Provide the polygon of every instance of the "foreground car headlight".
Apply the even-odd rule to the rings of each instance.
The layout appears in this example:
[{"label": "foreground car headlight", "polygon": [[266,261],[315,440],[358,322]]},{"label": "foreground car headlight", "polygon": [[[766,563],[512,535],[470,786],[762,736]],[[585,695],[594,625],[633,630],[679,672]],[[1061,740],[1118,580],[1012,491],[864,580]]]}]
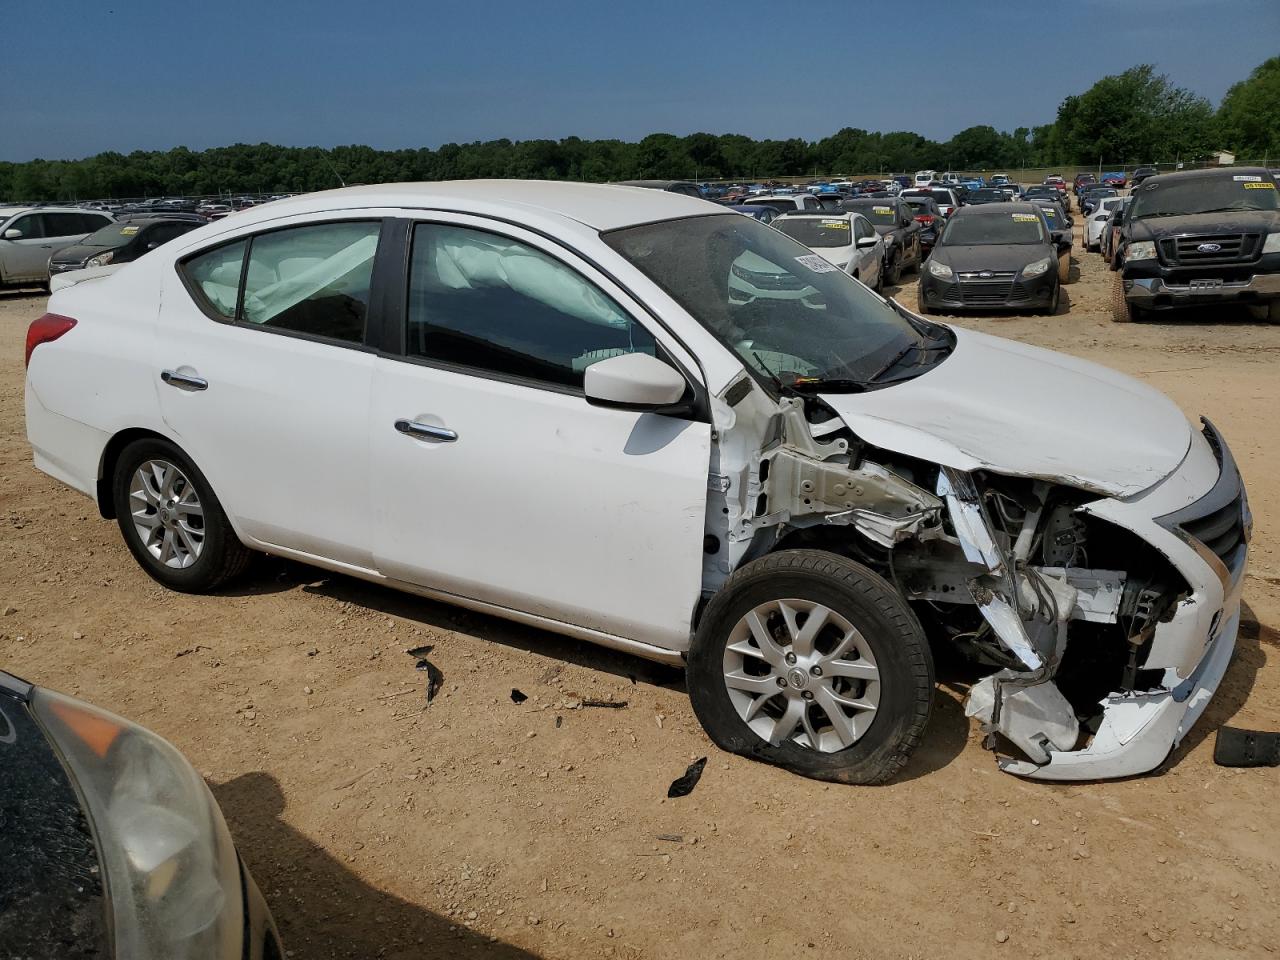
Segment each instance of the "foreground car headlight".
[{"label": "foreground car headlight", "polygon": [[1022,269],[1022,275],[1027,278],[1039,276],[1043,274],[1050,269],[1051,263],[1050,258],[1046,257],[1029,264]]},{"label": "foreground car headlight", "polygon": [[1154,241],[1137,241],[1129,244],[1125,251],[1125,258],[1128,260],[1144,260],[1156,258],[1156,250]]},{"label": "foreground car headlight", "polygon": [[930,259],[928,263],[929,272],[934,276],[939,278],[949,280],[954,278],[954,270],[948,265],[936,259]]},{"label": "foreground car headlight", "polygon": [[102,855],[105,884],[112,906],[116,956],[140,960],[199,960],[241,956],[243,919],[238,857],[217,805],[199,775],[175,748],[155,735],[106,711],[41,688],[32,698],[35,713],[62,754],[82,794]]},{"label": "foreground car headlight", "polygon": [[111,263],[113,259],[113,251],[108,251],[90,258],[86,263],[86,267],[99,267],[107,265]]},{"label": "foreground car headlight", "polygon": [[1273,253],[1280,253],[1280,233],[1274,232],[1268,234],[1263,244],[1262,253],[1266,254]]}]

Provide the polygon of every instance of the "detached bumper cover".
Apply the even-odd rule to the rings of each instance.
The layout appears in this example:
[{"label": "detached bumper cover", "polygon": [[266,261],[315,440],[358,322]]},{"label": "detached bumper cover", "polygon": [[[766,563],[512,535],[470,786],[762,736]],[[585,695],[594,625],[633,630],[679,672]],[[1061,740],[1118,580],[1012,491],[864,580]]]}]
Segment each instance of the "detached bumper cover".
[{"label": "detached bumper cover", "polygon": [[1133,531],[1163,553],[1191,587],[1177,604],[1170,619],[1158,625],[1144,669],[1164,669],[1162,688],[1143,693],[1118,694],[1104,698],[1102,724],[1088,747],[1073,751],[1053,751],[1043,766],[1014,759],[1000,759],[1000,767],[1008,772],[1041,780],[1089,780],[1133,776],[1159,767],[1199,718],[1224,677],[1236,644],[1252,519],[1242,481],[1228,447],[1207,419],[1179,469],[1151,490],[1127,501],[1107,500],[1086,506],[1087,512]]}]

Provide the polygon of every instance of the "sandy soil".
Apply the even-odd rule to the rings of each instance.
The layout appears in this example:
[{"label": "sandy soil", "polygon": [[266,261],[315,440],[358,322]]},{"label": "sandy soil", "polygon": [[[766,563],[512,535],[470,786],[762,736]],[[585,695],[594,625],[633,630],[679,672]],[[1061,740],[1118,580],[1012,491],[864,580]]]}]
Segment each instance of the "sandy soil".
[{"label": "sandy soil", "polygon": [[[23,426],[21,340],[44,299],[8,292],[0,301],[0,665],[33,681],[72,692],[140,721],[177,744],[207,777],[294,957],[987,957],[1269,956],[1280,938],[1280,844],[1273,815],[1280,770],[1232,771],[1212,764],[1213,730],[1222,723],[1280,729],[1280,455],[1277,451],[1280,332],[1243,314],[1213,312],[1171,323],[1117,326],[1107,316],[1109,273],[1096,255],[1077,252],[1081,263],[1062,313],[1052,318],[969,319],[967,326],[1070,352],[1133,374],[1170,393],[1191,417],[1206,413],[1226,433],[1249,484],[1256,525],[1246,627],[1225,683],[1198,728],[1158,775],[1120,783],[1050,786],[1022,782],[997,772],[959,707],[971,672],[943,664],[928,741],[898,782],[879,788],[844,788],[814,783],[714,750],[691,713],[681,674],[549,635],[268,558],[240,586],[214,598],[167,594],[141,572],[93,505],[32,469]],[[424,675],[405,650],[425,643],[443,678],[440,694],[424,707]],[[693,795],[668,801],[665,789],[693,758],[711,757]],[[583,697],[627,702],[623,709],[580,707]],[[896,294],[914,306],[914,286]]]}]

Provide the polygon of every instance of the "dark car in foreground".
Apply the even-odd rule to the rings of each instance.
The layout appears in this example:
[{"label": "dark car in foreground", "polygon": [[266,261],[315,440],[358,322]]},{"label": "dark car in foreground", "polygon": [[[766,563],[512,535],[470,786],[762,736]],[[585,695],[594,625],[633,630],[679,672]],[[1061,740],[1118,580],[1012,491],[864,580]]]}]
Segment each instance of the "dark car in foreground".
[{"label": "dark car in foreground", "polygon": [[1038,208],[1030,203],[1010,203],[964,207],[951,218],[922,273],[918,287],[918,312],[925,314],[971,310],[1010,310],[1054,313],[1058,308],[1060,289],[1057,266],[1057,251]]},{"label": "dark car in foreground", "polygon": [[0,955],[28,960],[280,960],[284,954],[266,904],[238,856],[219,809],[202,778],[173,746],[149,731],[87,703],[33,685],[0,671],[0,848],[5,876],[0,883]]},{"label": "dark car in foreground", "polygon": [[1113,293],[1113,319],[1120,323],[1140,319],[1151,311],[1234,302],[1263,307],[1270,322],[1280,322],[1280,205],[1276,181],[1265,168],[1232,167],[1152,176],[1135,188],[1126,212],[1119,252],[1120,266]]},{"label": "dark car in foreground", "polygon": [[51,276],[68,271],[128,262],[165,243],[201,226],[207,221],[193,217],[158,216],[133,218],[113,223],[95,232],[76,244],[55,252],[48,263]]},{"label": "dark car in foreground", "polygon": [[884,278],[891,285],[899,284],[904,271],[919,268],[923,258],[920,236],[921,226],[915,219],[912,210],[901,198],[876,199],[872,198],[856,198],[845,201],[842,206],[844,210],[859,213],[866,217],[884,239],[885,247]]}]

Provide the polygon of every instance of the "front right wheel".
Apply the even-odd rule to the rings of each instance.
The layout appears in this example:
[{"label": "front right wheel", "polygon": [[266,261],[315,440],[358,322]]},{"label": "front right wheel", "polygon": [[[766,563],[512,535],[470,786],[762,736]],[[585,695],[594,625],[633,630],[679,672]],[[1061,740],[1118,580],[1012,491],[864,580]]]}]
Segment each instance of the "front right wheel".
[{"label": "front right wheel", "polygon": [[704,611],[688,660],[688,683],[693,709],[712,740],[721,748],[816,779],[853,784],[881,784],[897,774],[920,741],[928,721],[933,693],[933,661],[920,623],[899,593],[877,573],[845,557],[817,550],[785,550],[747,564],[728,580]]}]

